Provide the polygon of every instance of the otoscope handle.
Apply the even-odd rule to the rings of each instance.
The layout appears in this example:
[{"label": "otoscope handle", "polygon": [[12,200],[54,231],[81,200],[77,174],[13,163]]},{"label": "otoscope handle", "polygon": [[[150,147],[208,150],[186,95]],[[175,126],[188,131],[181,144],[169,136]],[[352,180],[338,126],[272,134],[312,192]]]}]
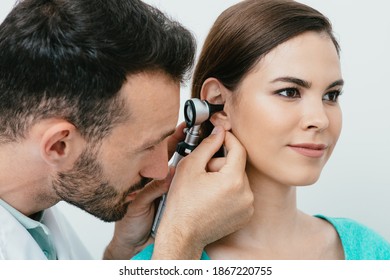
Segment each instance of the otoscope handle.
[{"label": "otoscope handle", "polygon": [[[199,140],[199,136],[198,132],[199,130],[199,126],[196,126],[186,131],[186,136],[185,141],[181,142],[177,145],[176,150],[173,156],[172,162],[170,166],[176,167],[180,160],[194,150],[198,144]],[[156,214],[152,227],[151,234],[154,238],[156,236],[160,221],[163,213],[165,209],[166,200],[167,198],[167,194],[164,194],[161,198]]]},{"label": "otoscope handle", "polygon": [[[157,230],[159,226],[162,215],[165,209],[167,194],[163,194],[159,203],[159,204],[154,221],[152,227],[151,234],[154,238],[156,236]],[[181,159],[184,157],[177,152],[175,152],[173,158],[171,166],[176,166]]]}]

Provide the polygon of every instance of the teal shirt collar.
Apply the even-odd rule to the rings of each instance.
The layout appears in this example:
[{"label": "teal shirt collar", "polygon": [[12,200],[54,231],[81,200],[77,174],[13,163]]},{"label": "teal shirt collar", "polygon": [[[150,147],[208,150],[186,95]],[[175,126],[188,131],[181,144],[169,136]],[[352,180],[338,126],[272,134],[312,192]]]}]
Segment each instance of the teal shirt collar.
[{"label": "teal shirt collar", "polygon": [[27,230],[37,243],[40,247],[48,259],[57,259],[56,251],[49,228],[41,222],[44,215],[43,210],[37,217],[39,218],[38,221],[30,218],[31,217],[26,216],[1,199],[0,200],[0,205],[4,208]]}]

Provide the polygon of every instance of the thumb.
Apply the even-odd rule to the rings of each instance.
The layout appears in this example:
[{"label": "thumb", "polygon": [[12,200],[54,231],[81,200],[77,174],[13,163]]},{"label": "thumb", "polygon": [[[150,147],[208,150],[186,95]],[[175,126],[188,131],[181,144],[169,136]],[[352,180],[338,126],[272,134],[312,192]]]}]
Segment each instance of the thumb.
[{"label": "thumb", "polygon": [[198,168],[205,169],[208,163],[215,153],[219,150],[223,143],[225,137],[225,133],[224,129],[220,126],[216,126],[212,132],[211,135],[206,138],[199,144],[194,151],[187,156],[184,160],[190,160],[191,158],[191,163],[194,168]]}]

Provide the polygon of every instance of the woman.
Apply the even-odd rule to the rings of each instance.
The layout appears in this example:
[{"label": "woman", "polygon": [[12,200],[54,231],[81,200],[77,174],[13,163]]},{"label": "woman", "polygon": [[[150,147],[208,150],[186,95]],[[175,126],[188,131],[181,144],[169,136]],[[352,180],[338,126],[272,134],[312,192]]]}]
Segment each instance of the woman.
[{"label": "woman", "polygon": [[[339,57],[339,46],[332,33],[331,23],[321,13],[303,4],[285,0],[247,0],[230,7],[219,16],[207,37],[194,74],[192,92],[193,97],[205,99],[211,103],[224,104],[224,112],[216,113],[202,129],[203,137],[209,134],[213,126],[221,126],[233,132],[247,150],[248,157],[246,169],[250,185],[254,194],[254,214],[250,222],[242,229],[206,247],[202,258],[221,259],[390,259],[390,244],[376,233],[354,221],[347,219],[308,215],[298,210],[296,203],[296,186],[310,185],[317,181],[336,144],[341,131],[342,115],[338,101],[343,85]],[[148,258],[150,247],[138,255],[137,259]]]}]

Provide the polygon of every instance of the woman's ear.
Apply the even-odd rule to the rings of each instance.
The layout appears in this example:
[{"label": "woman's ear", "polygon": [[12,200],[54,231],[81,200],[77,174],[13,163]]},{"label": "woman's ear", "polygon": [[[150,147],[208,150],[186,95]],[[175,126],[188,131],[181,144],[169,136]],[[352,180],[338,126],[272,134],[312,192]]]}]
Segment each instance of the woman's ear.
[{"label": "woman's ear", "polygon": [[226,102],[227,94],[229,94],[229,90],[216,78],[209,78],[204,81],[201,89],[200,96],[202,100],[207,100],[211,104],[224,104],[224,110],[213,114],[210,119],[211,123],[215,126],[222,126],[226,130],[230,130],[231,128],[229,117],[226,110],[227,103]]}]

